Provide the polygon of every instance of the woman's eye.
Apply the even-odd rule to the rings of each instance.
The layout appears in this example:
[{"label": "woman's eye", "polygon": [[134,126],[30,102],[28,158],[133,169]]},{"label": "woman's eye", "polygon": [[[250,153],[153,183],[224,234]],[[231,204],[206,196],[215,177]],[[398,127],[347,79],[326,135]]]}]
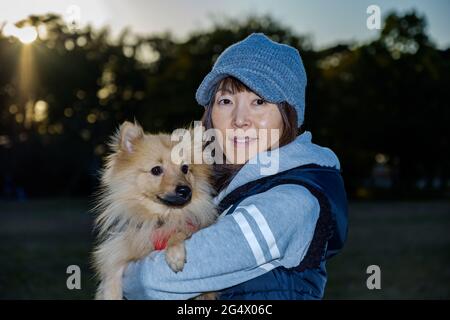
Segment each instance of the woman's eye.
[{"label": "woman's eye", "polygon": [[263,99],[257,99],[256,102],[257,105],[262,105],[266,103],[267,102]]},{"label": "woman's eye", "polygon": [[162,174],[163,172],[163,170],[161,166],[156,166],[151,169],[151,173],[156,176],[158,176]]},{"label": "woman's eye", "polygon": [[229,99],[224,98],[226,99],[221,99],[217,102],[220,104],[230,104],[231,102],[231,100]]},{"label": "woman's eye", "polygon": [[181,170],[183,174],[187,174],[189,169],[189,166],[185,164],[186,165],[182,165],[181,168]]}]

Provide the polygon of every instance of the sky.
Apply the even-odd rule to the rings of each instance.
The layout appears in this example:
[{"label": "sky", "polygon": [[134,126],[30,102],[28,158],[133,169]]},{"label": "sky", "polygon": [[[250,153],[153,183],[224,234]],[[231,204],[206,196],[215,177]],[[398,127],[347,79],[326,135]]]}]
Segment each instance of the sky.
[{"label": "sky", "polygon": [[208,0],[46,0],[18,0],[10,1],[0,0],[0,22],[15,22],[24,18],[31,14],[57,13],[67,17],[78,17],[81,25],[89,23],[96,27],[109,26],[115,36],[127,26],[133,32],[139,34],[148,34],[170,30],[178,40],[182,41],[191,31],[208,28],[214,20],[223,17],[244,17],[250,14],[270,14],[278,21],[290,28],[299,35],[309,35],[315,48],[324,48],[340,42],[359,41],[367,41],[377,36],[378,30],[369,30],[366,26],[367,15],[366,10],[368,6],[374,4],[380,7],[382,17],[393,10],[404,12],[414,9],[428,19],[428,33],[433,41],[441,48],[450,47],[450,1],[446,0],[343,0],[339,1],[319,0],[230,0],[220,2]]}]

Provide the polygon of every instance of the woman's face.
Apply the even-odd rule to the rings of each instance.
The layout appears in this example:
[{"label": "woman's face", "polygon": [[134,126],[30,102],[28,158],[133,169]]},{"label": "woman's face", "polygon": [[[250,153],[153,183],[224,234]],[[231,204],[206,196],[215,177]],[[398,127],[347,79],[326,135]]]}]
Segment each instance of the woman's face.
[{"label": "woman's face", "polygon": [[220,88],[216,94],[211,115],[213,127],[222,133],[222,139],[218,139],[219,144],[225,155],[228,163],[239,164],[244,163],[258,153],[268,150],[271,147],[277,145],[279,138],[282,134],[283,126],[282,116],[277,105],[272,103],[267,102],[253,92],[245,91],[233,93],[225,88]]}]

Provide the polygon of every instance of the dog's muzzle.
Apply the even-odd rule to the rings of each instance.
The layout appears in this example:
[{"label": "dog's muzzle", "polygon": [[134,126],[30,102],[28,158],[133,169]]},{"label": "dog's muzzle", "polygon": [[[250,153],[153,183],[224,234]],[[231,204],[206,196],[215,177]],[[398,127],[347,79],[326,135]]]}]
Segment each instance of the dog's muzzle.
[{"label": "dog's muzzle", "polygon": [[178,207],[186,204],[191,201],[192,196],[192,192],[191,188],[185,185],[180,185],[175,188],[175,192],[174,193],[166,194],[162,197],[158,196],[158,199],[163,203],[168,206]]}]

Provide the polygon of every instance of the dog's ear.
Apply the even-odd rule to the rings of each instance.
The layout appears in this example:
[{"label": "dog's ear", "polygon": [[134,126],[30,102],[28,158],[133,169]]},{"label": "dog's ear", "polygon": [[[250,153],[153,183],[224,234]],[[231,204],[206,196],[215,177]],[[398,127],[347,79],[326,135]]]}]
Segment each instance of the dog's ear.
[{"label": "dog's ear", "polygon": [[120,146],[121,150],[131,153],[134,151],[134,147],[136,142],[144,136],[144,132],[141,126],[137,122],[133,123],[126,121],[120,126],[119,132],[120,130]]}]

